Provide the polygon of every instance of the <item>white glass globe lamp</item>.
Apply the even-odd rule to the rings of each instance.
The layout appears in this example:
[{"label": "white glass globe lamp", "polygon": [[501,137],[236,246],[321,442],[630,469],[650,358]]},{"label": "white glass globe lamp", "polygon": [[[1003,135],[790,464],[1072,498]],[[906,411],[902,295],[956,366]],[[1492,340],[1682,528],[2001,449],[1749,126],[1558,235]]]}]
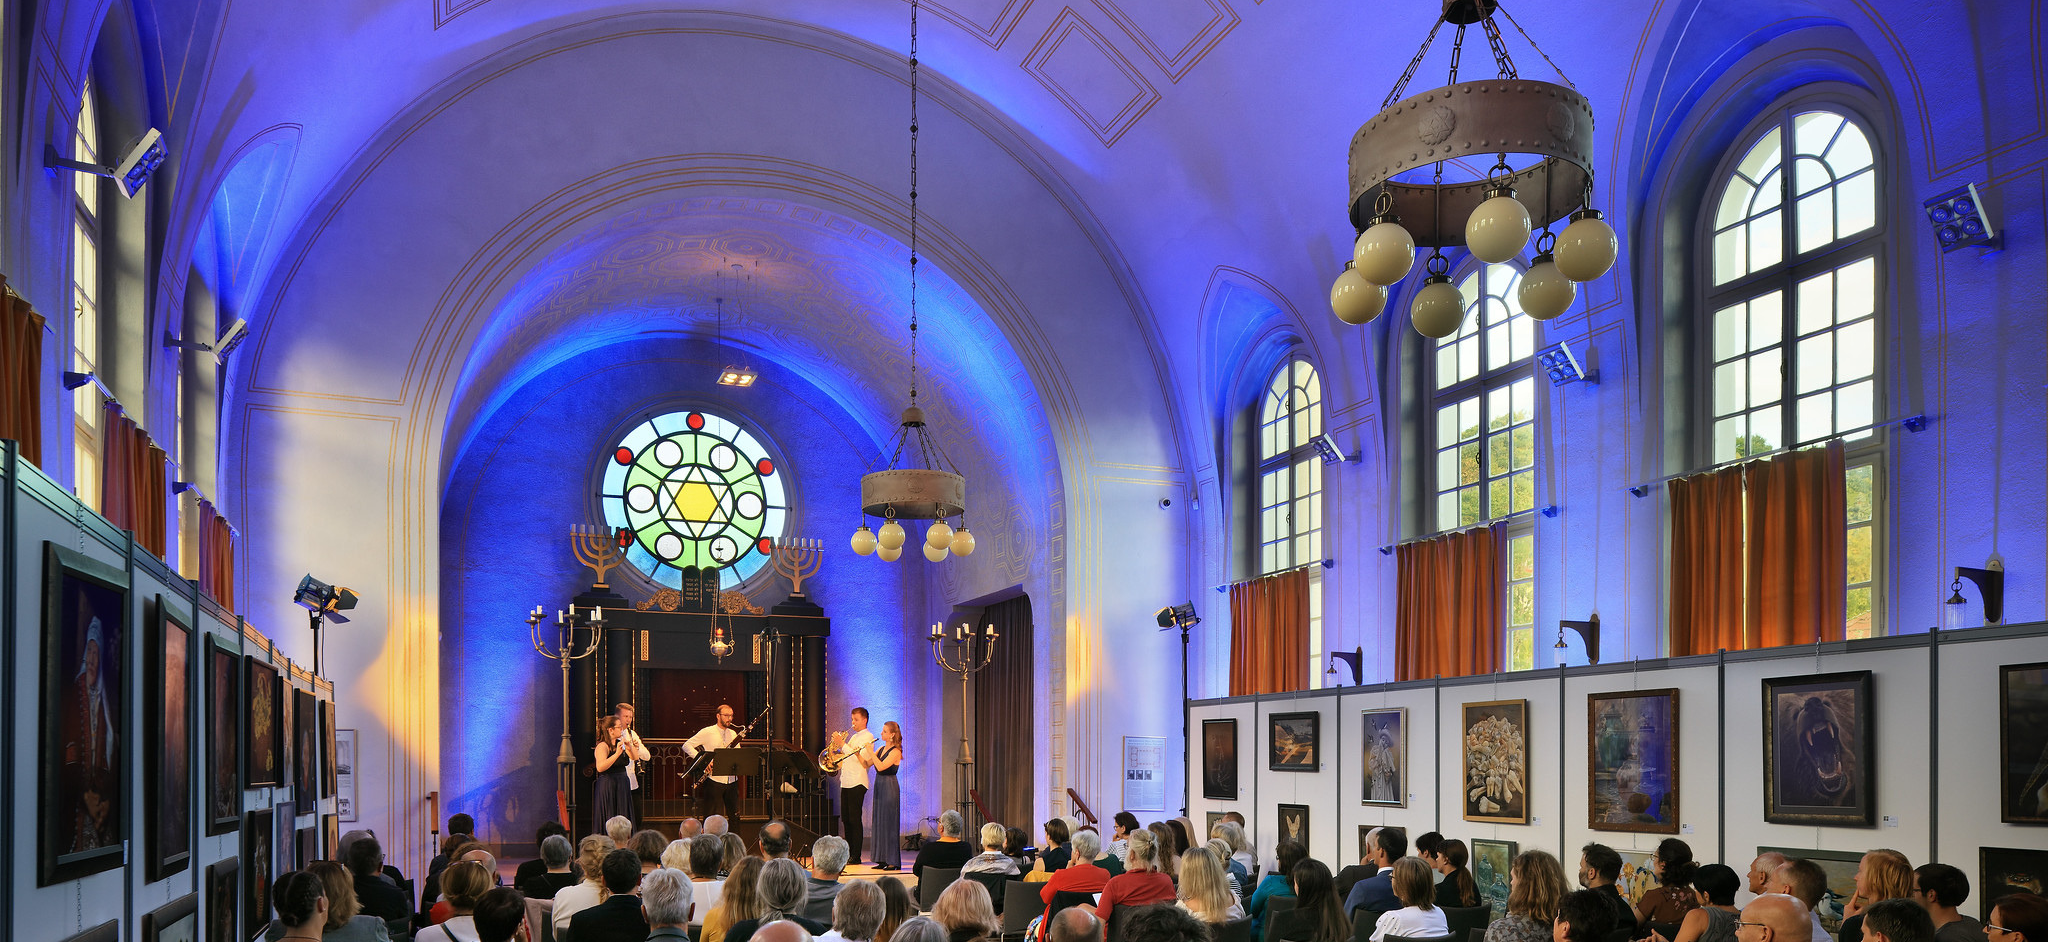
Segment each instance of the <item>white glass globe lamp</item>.
[{"label": "white glass globe lamp", "polygon": [[906,539],[906,534],[903,527],[893,519],[889,519],[879,530],[877,536],[880,547],[884,549],[900,551]]},{"label": "white glass globe lamp", "polygon": [[902,551],[901,546],[892,547],[884,545],[877,548],[876,553],[877,557],[886,562],[893,562],[900,558]]},{"label": "white glass globe lamp", "polygon": [[1550,253],[1536,255],[1522,279],[1518,291],[1518,299],[1525,313],[1536,320],[1548,320],[1563,314],[1575,300],[1576,286],[1560,272]]},{"label": "white glass globe lamp", "polygon": [[943,549],[949,546],[953,533],[952,528],[942,520],[935,520],[928,528],[925,538],[925,545],[930,548]]},{"label": "white glass globe lamp", "polygon": [[1457,333],[1464,313],[1463,297],[1447,276],[1434,274],[1426,279],[1424,285],[1417,293],[1411,309],[1411,320],[1418,333],[1431,338],[1442,338]]},{"label": "white glass globe lamp", "polygon": [[1473,255],[1488,263],[1501,263],[1515,258],[1527,243],[1531,233],[1531,221],[1526,209],[1515,196],[1515,191],[1509,187],[1498,187],[1487,190],[1488,198],[1473,211],[1466,224],[1466,244]]},{"label": "white glass globe lamp", "polygon": [[970,556],[976,547],[976,539],[965,524],[954,530],[950,545],[951,552],[955,555],[963,557]]},{"label": "white glass globe lamp", "polygon": [[1382,286],[1395,284],[1405,277],[1413,265],[1416,247],[1412,236],[1393,215],[1373,216],[1375,222],[1359,235],[1354,244],[1354,262],[1358,273],[1367,283]]},{"label": "white glass globe lamp", "polygon": [[1584,209],[1571,214],[1571,222],[1558,237],[1554,252],[1557,268],[1569,279],[1576,282],[1590,281],[1603,275],[1611,268],[1617,258],[1618,240],[1616,233],[1598,210]]},{"label": "white glass globe lamp", "polygon": [[928,543],[922,547],[923,554],[928,561],[936,563],[944,561],[949,554],[949,550],[944,546],[935,547]]},{"label": "white glass globe lamp", "polygon": [[1331,289],[1330,300],[1332,311],[1339,320],[1347,324],[1362,325],[1372,321],[1384,311],[1389,292],[1385,286],[1369,283],[1358,274],[1354,262],[1346,262],[1345,270],[1337,277]]},{"label": "white glass globe lamp", "polygon": [[855,532],[850,540],[851,548],[857,555],[864,556],[872,555],[877,550],[877,539],[873,531],[864,523]]}]

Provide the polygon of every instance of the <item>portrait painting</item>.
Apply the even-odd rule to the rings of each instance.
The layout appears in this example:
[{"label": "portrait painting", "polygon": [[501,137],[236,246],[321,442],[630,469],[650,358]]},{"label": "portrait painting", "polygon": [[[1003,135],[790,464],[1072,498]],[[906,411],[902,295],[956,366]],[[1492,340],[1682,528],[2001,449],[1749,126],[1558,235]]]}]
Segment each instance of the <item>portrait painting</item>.
[{"label": "portrait painting", "polygon": [[170,614],[165,597],[158,596],[153,607],[155,617],[149,631],[146,675],[145,746],[144,779],[145,861],[148,878],[154,881],[184,870],[190,860],[192,832],[190,809],[192,792],[190,714],[192,630]]},{"label": "portrait painting", "polygon": [[1461,796],[1464,820],[1472,821],[1520,824],[1529,822],[1527,700],[1464,703],[1462,709],[1463,752]]},{"label": "portrait painting", "polygon": [[1492,909],[1492,918],[1497,919],[1505,916],[1510,884],[1512,863],[1518,852],[1517,842],[1475,838],[1471,842],[1471,859],[1476,884],[1483,901]]},{"label": "portrait painting", "polygon": [[125,852],[124,786],[132,773],[127,764],[123,721],[127,714],[129,630],[126,572],[51,543],[46,543],[41,679],[38,827],[38,885],[45,886],[121,866]]},{"label": "portrait painting", "polygon": [[270,920],[271,904],[270,898],[273,860],[274,819],[272,810],[247,812],[243,827],[241,864],[243,904],[243,925],[260,928],[267,926]]},{"label": "portrait painting", "polygon": [[1406,807],[1407,767],[1406,708],[1362,710],[1363,750],[1361,803],[1397,807]]},{"label": "portrait painting", "polygon": [[317,800],[319,781],[317,777],[318,736],[317,731],[318,718],[315,696],[309,691],[294,689],[293,694],[294,707],[293,712],[294,757],[295,767],[293,779],[295,800],[302,806],[308,806]]},{"label": "portrait painting", "polygon": [[335,703],[323,699],[320,703],[319,720],[321,763],[321,798],[334,797],[337,791],[336,750],[336,726]]},{"label": "portrait painting", "polygon": [[2002,666],[2000,684],[2000,739],[2001,821],[2006,823],[2048,824],[2048,662]]},{"label": "portrait painting", "polygon": [[1278,804],[1277,809],[1277,819],[1279,826],[1277,840],[1295,840],[1313,853],[1310,840],[1310,806],[1303,804]]},{"label": "portrait painting", "polygon": [[299,808],[295,802],[279,802],[273,806],[275,829],[270,855],[273,862],[273,869],[269,876],[272,880],[290,870],[297,868],[299,830],[296,824]]},{"label": "portrait painting", "polygon": [[1319,772],[1320,716],[1318,712],[1287,713],[1269,715],[1269,770],[1274,771],[1299,772]]},{"label": "portrait painting", "polygon": [[1206,817],[1203,834],[1209,834],[1214,833],[1215,826],[1222,820],[1225,812],[1211,811],[1206,813]]},{"label": "portrait painting", "polygon": [[1237,721],[1233,719],[1209,719],[1202,722],[1203,798],[1213,800],[1236,800],[1238,795]]},{"label": "portrait painting", "polygon": [[1588,753],[1589,827],[1596,830],[1678,834],[1678,692],[1674,689],[1593,694],[1588,697]]},{"label": "portrait painting", "polygon": [[1770,823],[1865,826],[1875,825],[1872,700],[1872,674],[1868,671],[1764,679],[1765,819]]},{"label": "portrait painting", "polygon": [[235,831],[240,822],[242,794],[240,760],[241,732],[240,689],[241,659],[239,654],[222,643],[220,636],[209,634],[205,653],[207,754],[206,834],[211,836]]},{"label": "portrait painting", "polygon": [[237,917],[240,912],[238,858],[231,857],[207,866],[204,890],[206,897],[206,913],[205,942],[238,942],[236,931]]},{"label": "portrait painting", "polygon": [[254,655],[245,655],[243,686],[245,721],[242,747],[244,762],[243,784],[246,789],[282,785],[284,775],[280,722],[282,689],[277,669]]},{"label": "portrait painting", "polygon": [[313,825],[297,829],[295,844],[296,869],[304,870],[317,860],[321,859],[320,854],[319,825]]},{"label": "portrait painting", "polygon": [[1824,850],[1787,847],[1758,847],[1758,855],[1768,852],[1783,854],[1788,858],[1800,858],[1810,860],[1821,868],[1826,877],[1826,886],[1819,904],[1814,910],[1827,932],[1837,935],[1844,917],[1844,909],[1855,891],[1855,875],[1861,864],[1863,852]]},{"label": "portrait painting", "polygon": [[172,901],[164,906],[143,915],[141,942],[198,942],[198,894],[192,893]]},{"label": "portrait painting", "polygon": [[1982,847],[1980,851],[1980,872],[1977,895],[1980,921],[1990,922],[1991,911],[2000,899],[2015,893],[2030,893],[2043,896],[2048,887],[2048,850]]}]

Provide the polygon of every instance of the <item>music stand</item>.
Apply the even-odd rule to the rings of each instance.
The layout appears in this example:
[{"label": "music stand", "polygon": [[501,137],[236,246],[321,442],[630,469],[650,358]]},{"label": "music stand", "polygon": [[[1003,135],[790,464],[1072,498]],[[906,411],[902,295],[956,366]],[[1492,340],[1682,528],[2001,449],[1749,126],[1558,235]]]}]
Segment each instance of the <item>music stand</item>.
[{"label": "music stand", "polygon": [[760,776],[764,756],[762,748],[749,746],[730,746],[725,748],[706,751],[712,763],[708,775]]}]

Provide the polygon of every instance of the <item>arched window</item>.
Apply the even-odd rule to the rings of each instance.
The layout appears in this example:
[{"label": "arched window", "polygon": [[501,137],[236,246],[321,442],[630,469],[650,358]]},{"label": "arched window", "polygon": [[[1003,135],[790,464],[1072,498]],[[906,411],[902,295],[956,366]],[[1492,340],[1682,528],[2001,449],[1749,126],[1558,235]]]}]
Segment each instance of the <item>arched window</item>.
[{"label": "arched window", "polygon": [[1536,386],[1532,364],[1536,343],[1536,324],[1520,307],[1517,292],[1523,272],[1512,263],[1480,264],[1458,281],[1466,312],[1457,333],[1434,341],[1430,365],[1430,475],[1436,531],[1447,531],[1492,520],[1507,520],[1508,565],[1504,590],[1509,670],[1534,668],[1534,579],[1533,534]]},{"label": "arched window", "polygon": [[[71,277],[74,309],[71,331],[71,371],[97,374],[101,360],[100,263],[102,178],[88,173],[74,173]],[[74,492],[89,506],[100,507],[100,430],[104,397],[95,385],[89,383],[74,389]],[[99,129],[94,90],[89,81],[83,89],[72,145],[73,159],[99,164]]]},{"label": "arched window", "polygon": [[1261,575],[1309,566],[1309,676],[1311,686],[1320,686],[1322,643],[1321,565],[1310,565],[1324,559],[1322,490],[1324,464],[1313,443],[1324,434],[1321,379],[1313,365],[1298,357],[1290,357],[1275,370],[1260,401],[1258,433],[1258,564]]},{"label": "arched window", "polygon": [[701,411],[666,413],[643,422],[622,437],[605,457],[598,493],[607,526],[619,531],[625,561],[652,581],[674,588],[680,586],[684,568],[717,568],[731,576],[721,582],[729,588],[761,571],[787,526],[788,508],[784,482],[789,474],[752,433],[724,417]]},{"label": "arched window", "polygon": [[1704,398],[1704,454],[1716,464],[1780,449],[1804,447],[1840,437],[1847,447],[1848,567],[1846,609],[1848,638],[1868,637],[1878,614],[1879,493],[1883,478],[1883,437],[1870,427],[1880,418],[1881,384],[1879,345],[1885,238],[1880,169],[1870,135],[1857,118],[1839,109],[1795,106],[1775,110],[1744,142],[1709,197],[1708,257],[1701,348],[1710,382]]}]

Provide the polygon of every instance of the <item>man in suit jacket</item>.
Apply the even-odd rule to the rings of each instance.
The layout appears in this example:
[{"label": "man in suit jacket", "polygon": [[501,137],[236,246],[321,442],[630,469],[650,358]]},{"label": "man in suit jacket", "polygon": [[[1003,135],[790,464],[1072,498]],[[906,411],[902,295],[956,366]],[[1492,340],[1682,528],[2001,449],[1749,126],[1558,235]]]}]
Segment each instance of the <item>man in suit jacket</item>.
[{"label": "man in suit jacket", "polygon": [[1392,888],[1392,863],[1407,853],[1406,832],[1399,828],[1383,827],[1368,835],[1367,855],[1363,863],[1376,869],[1373,875],[1358,879],[1352,886],[1346,897],[1344,907],[1347,917],[1355,921],[1361,918],[1361,911],[1376,919],[1379,914],[1402,908]]},{"label": "man in suit jacket", "polygon": [[644,942],[651,932],[637,893],[642,874],[640,859],[632,850],[614,850],[604,858],[601,868],[602,878],[611,895],[597,905],[573,914],[569,924],[569,938],[584,942]]},{"label": "man in suit jacket", "polygon": [[394,884],[381,878],[384,856],[380,843],[374,836],[361,836],[350,845],[346,857],[346,863],[353,877],[353,886],[362,913],[390,922],[410,919],[413,911],[409,894]]}]

